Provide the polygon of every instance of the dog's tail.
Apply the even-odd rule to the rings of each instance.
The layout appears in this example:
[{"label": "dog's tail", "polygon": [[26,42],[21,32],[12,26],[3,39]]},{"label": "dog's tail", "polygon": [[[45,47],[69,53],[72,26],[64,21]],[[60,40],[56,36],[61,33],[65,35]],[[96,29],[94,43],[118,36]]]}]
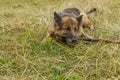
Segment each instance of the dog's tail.
[{"label": "dog's tail", "polygon": [[86,12],[88,15],[94,12],[96,12],[97,9],[96,8],[92,8],[90,11]]},{"label": "dog's tail", "polygon": [[100,39],[80,39],[82,40],[92,42],[102,42],[109,43],[113,43],[120,44],[120,40],[115,40],[117,41],[112,40]]}]

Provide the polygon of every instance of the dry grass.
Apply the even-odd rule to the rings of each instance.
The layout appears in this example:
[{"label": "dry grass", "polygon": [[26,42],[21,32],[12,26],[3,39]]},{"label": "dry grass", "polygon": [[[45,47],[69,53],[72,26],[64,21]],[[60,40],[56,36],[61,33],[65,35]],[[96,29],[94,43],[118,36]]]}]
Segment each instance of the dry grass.
[{"label": "dry grass", "polygon": [[55,11],[59,12],[65,8],[70,7],[76,7],[85,11],[86,11],[94,7],[98,8],[98,12],[90,19],[94,22],[96,29],[92,32],[86,29],[85,32],[97,38],[116,39],[120,39],[120,0],[0,0],[0,80],[119,80],[120,78],[120,45],[118,44],[96,43],[92,43],[83,41],[79,41],[77,45],[75,47],[71,47],[61,43],[55,42],[57,41],[47,42],[41,45],[41,41],[44,37],[47,30],[47,27],[52,23],[53,19],[53,12]]}]

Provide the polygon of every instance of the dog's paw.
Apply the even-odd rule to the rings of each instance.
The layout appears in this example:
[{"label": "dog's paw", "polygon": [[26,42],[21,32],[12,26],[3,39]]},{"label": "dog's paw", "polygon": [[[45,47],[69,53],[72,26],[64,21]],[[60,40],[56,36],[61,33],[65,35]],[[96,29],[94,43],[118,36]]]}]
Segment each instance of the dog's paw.
[{"label": "dog's paw", "polygon": [[53,38],[49,37],[44,39],[40,42],[43,43],[48,42],[48,43],[52,41],[52,39]]}]

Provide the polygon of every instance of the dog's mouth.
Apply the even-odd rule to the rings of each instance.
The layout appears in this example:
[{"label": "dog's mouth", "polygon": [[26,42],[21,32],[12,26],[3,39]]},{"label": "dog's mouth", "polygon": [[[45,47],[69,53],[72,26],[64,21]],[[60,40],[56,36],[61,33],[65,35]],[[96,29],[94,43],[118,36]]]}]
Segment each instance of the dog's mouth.
[{"label": "dog's mouth", "polygon": [[73,40],[73,39],[66,37],[68,36],[64,34],[62,35],[55,34],[60,37],[61,37],[63,42],[65,42],[69,45],[73,45],[72,46],[76,44],[77,40]]},{"label": "dog's mouth", "polygon": [[72,46],[76,44],[76,42],[74,42],[70,39],[66,40],[66,41],[68,45],[72,45]]},{"label": "dog's mouth", "polygon": [[75,45],[77,42],[77,40],[75,39],[66,39],[66,43],[69,45]]}]

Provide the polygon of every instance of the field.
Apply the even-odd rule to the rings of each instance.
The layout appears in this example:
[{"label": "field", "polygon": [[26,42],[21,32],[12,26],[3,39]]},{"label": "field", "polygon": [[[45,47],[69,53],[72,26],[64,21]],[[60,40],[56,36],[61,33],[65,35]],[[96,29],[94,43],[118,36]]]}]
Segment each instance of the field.
[{"label": "field", "polygon": [[90,29],[85,29],[86,33],[96,38],[100,38],[114,40],[120,40],[120,0],[0,0],[0,80],[120,80],[120,44],[108,43],[94,43],[83,41],[79,41],[78,44],[73,47],[67,45],[63,43],[57,42],[53,39],[52,41],[48,39],[45,43],[41,44],[42,39],[46,36],[47,29],[49,26],[53,21],[53,13],[54,11],[59,12],[63,10],[65,8],[72,7],[76,7],[85,11],[87,11],[95,7],[97,8],[97,12],[91,16],[91,20],[94,24],[95,26],[95,30],[93,31],[88,30]]}]

